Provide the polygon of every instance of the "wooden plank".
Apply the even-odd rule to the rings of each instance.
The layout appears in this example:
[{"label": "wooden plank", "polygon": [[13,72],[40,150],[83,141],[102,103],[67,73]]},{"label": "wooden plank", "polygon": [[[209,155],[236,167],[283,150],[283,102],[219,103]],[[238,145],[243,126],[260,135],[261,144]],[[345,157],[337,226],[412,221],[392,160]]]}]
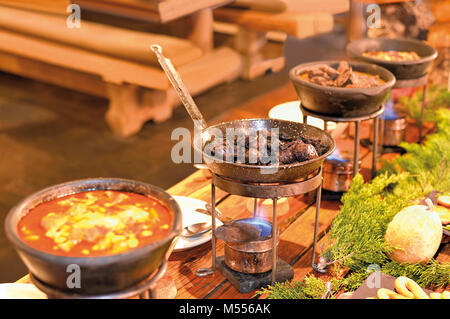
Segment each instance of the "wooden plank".
[{"label": "wooden plank", "polygon": [[[180,66],[178,69],[180,76],[191,94],[196,95],[212,87],[222,83],[231,82],[238,78],[242,71],[242,60],[239,54],[229,47],[221,47],[205,54],[200,58],[187,64]],[[210,71],[214,69],[214,73]]]},{"label": "wooden plank", "polygon": [[49,13],[54,13],[68,16],[69,14],[66,10],[69,5],[71,4],[71,0],[0,0],[0,5],[5,5],[19,8],[29,10],[34,10]]},{"label": "wooden plank", "polygon": [[206,8],[213,8],[230,3],[233,0],[198,0],[194,1],[186,0],[168,0],[164,1],[154,0],[147,1],[141,0],[77,0],[76,2],[83,8],[94,11],[101,12],[137,19],[162,23],[166,23]]},{"label": "wooden plank", "polygon": [[40,62],[35,60],[10,54],[6,52],[0,52],[0,70],[37,80],[75,90],[81,92],[104,98],[108,98],[107,89],[105,83],[99,75],[92,74],[78,71]]},{"label": "wooden plank", "polygon": [[[13,73],[102,97],[110,99],[109,108],[105,116],[107,122],[115,134],[119,136],[129,136],[139,131],[144,123],[151,119],[157,123],[169,119],[173,109],[179,103],[179,99],[173,88],[159,91],[153,90],[143,90],[137,85],[128,85],[135,81],[143,86],[148,85],[158,86],[164,83],[169,86],[168,81],[163,71],[155,68],[147,68],[124,61],[116,60],[79,50],[79,56],[70,55],[69,51],[76,49],[65,47],[59,51],[60,55],[55,53],[55,45],[42,40],[32,39],[25,39],[33,42],[29,47],[35,47],[34,51],[24,51],[24,47],[9,47],[6,43],[0,43],[0,50],[3,44],[7,50],[13,50],[15,54],[0,52],[0,69]],[[178,67],[180,75],[193,95],[198,94],[214,86],[224,82],[232,81],[241,74],[241,56],[229,48],[223,47],[206,54],[190,64]],[[147,78],[142,74],[146,84],[133,77],[140,74],[127,73],[127,69],[120,69],[124,65],[141,67],[143,72],[149,71],[153,73],[155,83],[149,83],[151,76]],[[14,38],[17,45],[24,44],[24,39],[17,35],[7,33],[9,39]],[[47,54],[46,48],[54,50],[52,55]],[[31,56],[29,57],[17,56],[18,52]],[[5,38],[0,29],[0,39]],[[217,71],[211,73],[212,67]],[[57,50],[62,48],[56,44]],[[64,51],[69,55],[64,57]],[[36,58],[42,59],[36,62]],[[113,77],[111,71],[115,72]]]},{"label": "wooden plank", "polygon": [[378,4],[384,4],[399,3],[413,1],[415,0],[354,0],[357,2],[361,2],[367,4],[375,3]]},{"label": "wooden plank", "polygon": [[130,62],[115,58],[109,57],[79,49],[20,35],[6,31],[0,29],[0,50],[16,55],[58,66],[83,72],[100,75],[105,81],[120,84],[124,82],[150,88],[165,90],[170,86],[168,80],[162,70]]},{"label": "wooden plank", "polygon": [[184,196],[188,196],[194,192],[210,184],[211,182],[211,174],[209,170],[205,169],[199,169],[187,177],[171,187],[167,191],[172,195]]},{"label": "wooden plank", "polygon": [[285,11],[287,8],[287,4],[285,0],[237,0],[230,4],[231,8],[232,7],[247,9],[257,11],[262,11],[266,12],[279,13]]},{"label": "wooden plank", "polygon": [[0,28],[30,36],[42,38],[54,43],[58,43],[83,49],[104,55],[145,64],[151,64],[159,68],[159,64],[156,57],[149,49],[150,44],[158,44],[162,46],[165,54],[175,66],[183,65],[201,57],[203,51],[194,45],[190,41],[165,35],[135,31],[94,22],[82,20],[82,28],[68,28],[65,17],[4,7],[0,7]]},{"label": "wooden plank", "polygon": [[318,1],[314,0],[284,0],[287,4],[287,11],[292,12],[304,13],[325,12],[333,15],[346,12],[349,10],[349,0],[322,0]]},{"label": "wooden plank", "polygon": [[94,2],[105,3],[114,4],[122,7],[132,7],[143,10],[152,10],[157,11],[160,3],[167,0],[97,0]]},{"label": "wooden plank", "polygon": [[80,5],[81,9],[84,10],[96,12],[118,16],[126,18],[144,21],[149,22],[155,22],[160,23],[161,19],[157,11],[156,5],[153,2],[149,1],[147,5],[150,7],[146,8],[142,8],[138,6],[134,5],[124,5],[119,2],[119,0],[76,0],[77,4]]},{"label": "wooden plank", "polygon": [[[37,60],[52,65],[90,74],[96,74],[100,76],[106,81],[119,84],[128,83],[150,88],[165,90],[169,88],[169,82],[163,71],[159,67],[155,68],[119,59],[101,55],[83,50],[49,42],[0,30],[0,50],[10,54],[24,57],[29,60]],[[210,53],[191,63],[180,67],[179,72],[192,94],[196,94],[221,83],[234,80],[241,73],[241,60],[239,55],[229,48],[224,47]],[[16,64],[16,68],[8,68],[18,73],[23,69]],[[212,73],[210,71],[212,67],[221,71]],[[24,70],[25,74],[32,72]],[[32,75],[37,76],[36,71]],[[208,77],[208,81],[203,80]],[[51,56],[48,52],[52,52]]]},{"label": "wooden plank", "polygon": [[226,8],[219,8],[214,11],[214,18],[223,22],[233,23],[248,29],[265,32],[270,31],[281,31],[294,36],[301,38],[331,31],[333,27],[333,19],[332,15],[325,13],[290,13],[272,14],[263,12],[259,12],[247,10],[241,10]]},{"label": "wooden plank", "polygon": [[319,1],[315,0],[237,0],[230,5],[230,6],[248,9],[256,11],[263,11],[276,13],[285,12],[308,13],[323,12],[331,14],[336,14],[348,11],[349,7],[349,0],[323,0]]},{"label": "wooden plank", "polygon": [[161,22],[163,23],[174,20],[180,17],[193,13],[202,9],[209,8],[214,8],[222,6],[232,2],[232,0],[198,0],[194,1],[188,0],[167,0],[159,3],[159,9],[158,7]]}]

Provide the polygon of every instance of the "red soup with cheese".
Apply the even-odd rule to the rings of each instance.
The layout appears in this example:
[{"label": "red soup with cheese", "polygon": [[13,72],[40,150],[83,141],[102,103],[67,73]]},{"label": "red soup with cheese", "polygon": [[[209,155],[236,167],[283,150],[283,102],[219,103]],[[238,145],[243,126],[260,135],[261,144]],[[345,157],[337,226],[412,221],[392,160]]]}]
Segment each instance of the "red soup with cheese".
[{"label": "red soup with cheese", "polygon": [[140,247],[165,238],[171,231],[174,221],[174,217],[165,206],[156,199],[135,193],[105,190],[89,191],[66,196],[44,203],[34,208],[19,221],[18,228],[20,239],[32,247],[48,253],[65,256],[77,257],[102,256],[116,254]]}]

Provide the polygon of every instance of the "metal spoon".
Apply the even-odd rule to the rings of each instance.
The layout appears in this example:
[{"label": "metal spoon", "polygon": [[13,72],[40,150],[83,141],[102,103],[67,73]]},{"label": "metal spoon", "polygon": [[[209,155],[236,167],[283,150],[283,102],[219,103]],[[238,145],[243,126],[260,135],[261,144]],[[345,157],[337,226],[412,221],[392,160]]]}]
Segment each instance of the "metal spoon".
[{"label": "metal spoon", "polygon": [[197,223],[189,225],[183,228],[182,233],[181,231],[181,236],[187,238],[195,237],[203,234],[211,230],[211,223],[207,222],[199,222],[201,223]]},{"label": "metal spoon", "polygon": [[[233,219],[222,215],[218,210],[215,210],[216,214],[216,218],[222,222],[224,224],[232,223]],[[209,216],[212,216],[212,208],[211,204],[207,203],[205,206],[206,209],[197,208],[195,211],[200,213],[205,214]]]}]

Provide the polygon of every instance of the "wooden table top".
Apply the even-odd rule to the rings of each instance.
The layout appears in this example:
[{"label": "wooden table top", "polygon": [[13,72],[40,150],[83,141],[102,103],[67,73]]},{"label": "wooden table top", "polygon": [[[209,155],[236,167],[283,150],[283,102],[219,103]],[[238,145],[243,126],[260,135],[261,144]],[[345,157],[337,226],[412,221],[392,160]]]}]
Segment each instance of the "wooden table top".
[{"label": "wooden table top", "polygon": [[234,0],[134,0],[35,0],[0,0],[0,4],[11,6],[27,10],[34,10],[58,14],[68,16],[67,9],[68,5],[72,4],[77,4],[83,9],[112,14],[114,15],[147,21],[161,23],[166,23],[193,13],[203,9],[214,8],[226,5]]},{"label": "wooden table top", "polygon": [[[205,277],[199,277],[194,274],[196,270],[203,267],[210,267],[212,258],[211,241],[186,251],[172,253],[169,260],[167,272],[164,277],[166,281],[173,282],[177,290],[176,298],[181,299],[203,298],[224,299],[248,299],[254,297],[255,291],[247,293],[240,293],[217,269],[213,275]],[[294,280],[300,280],[313,271],[310,265],[311,261],[314,230],[315,209],[314,198],[309,198],[306,194],[288,198],[289,210],[286,214],[276,217],[280,235],[278,250],[278,256],[292,266],[294,270]],[[291,100],[297,99],[292,86],[288,85],[266,94],[247,103],[243,108],[235,109],[223,115],[218,121],[240,118],[265,117],[271,106]],[[208,170],[198,170],[167,190],[171,195],[185,196],[211,202],[211,175]],[[216,187],[216,206],[223,215],[236,219],[251,216],[252,212],[247,209],[247,201],[254,199],[228,194]],[[326,232],[339,211],[340,202],[322,199],[319,221],[318,251],[326,239]],[[372,157],[368,149],[361,146],[360,152],[361,160],[361,172],[367,181],[370,177]],[[353,141],[347,137],[335,137],[339,149],[352,149]],[[407,141],[412,142],[418,140],[418,128],[410,124],[407,129]],[[446,245],[437,257],[438,261],[450,261],[450,245]],[[368,137],[368,123],[363,122],[361,126],[361,139]],[[217,256],[222,256],[224,247],[222,240],[217,240]],[[315,275],[325,280],[331,279],[330,274],[316,274]],[[398,154],[384,154],[383,158],[390,159],[394,158]],[[29,282],[29,276],[23,278],[18,282]],[[431,126],[425,128],[430,131]]]},{"label": "wooden table top", "polygon": [[116,15],[137,19],[161,23],[166,23],[193,13],[203,9],[219,7],[231,3],[233,0],[153,0],[77,0],[75,3],[79,4],[83,8],[100,12],[105,12]]}]

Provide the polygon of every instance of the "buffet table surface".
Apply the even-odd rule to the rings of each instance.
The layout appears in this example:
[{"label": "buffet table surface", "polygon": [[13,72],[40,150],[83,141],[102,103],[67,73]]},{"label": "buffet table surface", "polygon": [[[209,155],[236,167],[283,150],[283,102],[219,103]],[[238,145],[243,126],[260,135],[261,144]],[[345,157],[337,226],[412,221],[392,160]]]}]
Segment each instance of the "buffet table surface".
[{"label": "buffet table surface", "polygon": [[[161,282],[161,290],[167,289],[170,285],[175,285],[177,292],[175,298],[185,299],[202,298],[223,299],[227,298],[236,299],[247,299],[255,297],[255,291],[247,293],[240,293],[217,269],[213,275],[205,277],[196,276],[195,271],[201,267],[211,267],[211,241],[186,251],[174,252],[170,257],[167,271]],[[311,267],[311,259],[314,230],[315,206],[313,196],[302,195],[288,198],[289,211],[277,218],[280,235],[280,240],[278,248],[278,256],[292,266],[294,270],[294,280],[300,280],[313,271]],[[297,99],[292,85],[288,85],[248,102],[243,108],[235,109],[222,115],[216,122],[240,118],[266,117],[270,107],[276,104]],[[185,196],[211,202],[211,175],[208,170],[198,170],[167,190],[171,195]],[[227,194],[216,187],[216,207],[223,215],[236,219],[250,216],[252,214],[247,208],[248,201],[253,199]],[[339,212],[340,202],[328,200],[322,196],[319,224],[318,251],[326,241],[328,230],[333,220]],[[361,146],[360,152],[361,160],[361,173],[367,181],[370,177],[372,158],[370,151]],[[418,128],[412,124],[408,124],[406,137],[407,142],[416,142],[418,138]],[[336,137],[338,149],[351,150],[354,142],[348,138]],[[450,261],[450,245],[444,245],[436,259],[441,262]],[[224,249],[223,241],[217,240],[217,256],[222,256]],[[367,137],[369,132],[367,123],[363,123],[361,130],[362,139]],[[326,274],[313,273],[324,280],[331,279],[333,271]],[[173,295],[161,293],[157,295],[162,298],[173,298]],[[384,154],[383,158],[392,159],[399,154]],[[22,283],[31,281],[28,275],[17,281]],[[430,125],[426,125],[425,130],[429,132],[434,128]]]}]

